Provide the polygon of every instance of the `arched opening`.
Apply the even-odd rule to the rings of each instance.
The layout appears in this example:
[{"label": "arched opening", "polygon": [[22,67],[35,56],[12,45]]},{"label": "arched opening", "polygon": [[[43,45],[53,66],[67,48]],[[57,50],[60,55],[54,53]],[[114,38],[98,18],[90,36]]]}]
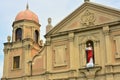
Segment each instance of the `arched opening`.
[{"label": "arched opening", "polygon": [[39,33],[36,29],[35,31],[34,38],[36,43],[38,43]]},{"label": "arched opening", "polygon": [[[93,63],[95,63],[94,54],[94,42],[92,40],[88,40],[86,43],[86,63],[90,63],[89,62],[91,56],[93,60]],[[89,52],[87,51],[92,51],[90,52],[92,54],[89,54]]]},{"label": "arched opening", "polygon": [[15,41],[21,41],[22,39],[22,30],[23,29],[20,28],[16,29],[15,36]]}]

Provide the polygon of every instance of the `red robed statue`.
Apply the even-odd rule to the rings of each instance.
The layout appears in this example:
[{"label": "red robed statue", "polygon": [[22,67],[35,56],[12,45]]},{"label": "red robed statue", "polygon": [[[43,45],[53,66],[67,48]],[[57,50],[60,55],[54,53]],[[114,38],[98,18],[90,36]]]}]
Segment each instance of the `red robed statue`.
[{"label": "red robed statue", "polygon": [[94,66],[93,59],[93,50],[91,44],[89,43],[87,48],[86,49],[87,61],[86,67],[93,67]]}]

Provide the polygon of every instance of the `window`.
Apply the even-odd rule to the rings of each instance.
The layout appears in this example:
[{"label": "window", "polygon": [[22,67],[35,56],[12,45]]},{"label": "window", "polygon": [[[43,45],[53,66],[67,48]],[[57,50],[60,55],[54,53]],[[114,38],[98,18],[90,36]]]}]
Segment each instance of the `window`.
[{"label": "window", "polygon": [[[86,62],[89,63],[90,61],[91,56],[93,60],[93,63],[95,63],[94,54],[94,45],[93,41],[89,40],[86,42]],[[89,54],[90,51],[91,54]]]},{"label": "window", "polygon": [[34,38],[35,38],[35,42],[38,43],[39,33],[36,29],[35,31]]},{"label": "window", "polygon": [[13,57],[13,69],[19,68],[20,66],[20,56],[17,56]]},{"label": "window", "polygon": [[19,28],[16,30],[15,37],[15,41],[21,41],[22,39],[22,30],[23,29]]}]

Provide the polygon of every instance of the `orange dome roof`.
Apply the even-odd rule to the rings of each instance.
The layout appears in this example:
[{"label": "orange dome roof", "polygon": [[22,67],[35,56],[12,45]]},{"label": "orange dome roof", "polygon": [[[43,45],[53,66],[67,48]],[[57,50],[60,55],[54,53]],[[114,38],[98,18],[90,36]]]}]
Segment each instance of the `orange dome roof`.
[{"label": "orange dome roof", "polygon": [[36,22],[39,23],[39,21],[38,16],[27,8],[25,11],[22,11],[18,13],[15,19],[15,21],[24,20],[31,20]]}]

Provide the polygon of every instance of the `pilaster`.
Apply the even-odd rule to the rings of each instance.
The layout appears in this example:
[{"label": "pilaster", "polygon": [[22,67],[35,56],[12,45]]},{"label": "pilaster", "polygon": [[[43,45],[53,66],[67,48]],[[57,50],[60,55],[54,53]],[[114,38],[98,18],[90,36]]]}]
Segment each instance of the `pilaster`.
[{"label": "pilaster", "polygon": [[80,52],[81,50],[80,55],[80,66],[81,68],[86,66],[86,52],[85,54],[86,43],[81,43],[80,46]]},{"label": "pilaster", "polygon": [[74,42],[73,44],[74,40],[74,33],[69,33],[68,38],[69,36],[69,43],[70,51],[69,49],[70,57],[70,67],[71,69],[75,69],[75,64],[78,64],[76,63],[75,62],[75,54],[76,52],[74,50]]},{"label": "pilaster", "polygon": [[52,63],[52,58],[51,60],[52,56],[52,51],[51,53],[52,49],[51,51],[51,45],[50,47],[51,43],[51,38],[50,37],[46,39],[46,44],[45,42],[46,48],[46,69],[47,71],[45,72],[49,73],[51,69]]},{"label": "pilaster", "polygon": [[114,80],[113,73],[114,73],[113,70],[113,66],[111,65],[107,65],[105,66],[106,74],[106,80]]},{"label": "pilaster", "polygon": [[[3,72],[3,76],[2,77],[4,78],[8,76],[8,60],[9,62],[8,57],[9,53],[8,55],[8,49],[4,49],[4,63]],[[4,79],[3,78],[3,80],[4,80]]]},{"label": "pilaster", "polygon": [[14,34],[15,36],[14,32],[15,30],[13,28],[12,33],[12,43],[14,40]]},{"label": "pilaster", "polygon": [[23,61],[24,65],[22,65],[24,69],[24,76],[26,76],[30,75],[29,70],[29,63],[28,62],[30,61],[31,57],[30,58],[31,51],[30,53],[31,47],[31,45],[25,45],[24,48],[23,56],[24,62]]},{"label": "pilaster", "polygon": [[103,26],[103,32],[105,37],[105,41],[106,53],[105,52],[107,59],[107,64],[111,64],[112,62],[112,55],[111,51],[112,53],[111,49],[112,51],[111,46],[110,37],[110,33],[109,26],[105,26],[104,28]]},{"label": "pilaster", "polygon": [[101,58],[100,57],[99,53],[100,55],[100,49],[99,51],[100,47],[100,42],[98,41],[94,41],[94,53],[95,63],[96,65],[100,65],[100,60],[97,58]]},{"label": "pilaster", "polygon": [[9,61],[9,56],[11,45],[11,43],[9,42],[5,43],[4,44],[4,61],[3,74],[2,78],[6,78],[5,79],[8,77],[8,73],[9,63],[8,65]]}]

